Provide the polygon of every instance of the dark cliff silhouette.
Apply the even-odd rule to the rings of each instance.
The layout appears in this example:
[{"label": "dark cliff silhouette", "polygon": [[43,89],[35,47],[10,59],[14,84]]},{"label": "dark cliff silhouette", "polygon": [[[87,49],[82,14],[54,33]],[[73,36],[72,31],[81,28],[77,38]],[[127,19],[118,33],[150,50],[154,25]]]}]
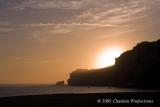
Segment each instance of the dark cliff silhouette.
[{"label": "dark cliff silhouette", "polygon": [[158,83],[160,80],[160,74],[159,76],[160,68],[160,40],[153,42],[143,42],[138,44],[131,50],[124,52],[120,57],[116,58],[116,61],[114,66],[109,67],[100,69],[86,70],[78,70],[74,71],[70,74],[70,78],[68,80],[68,85],[75,86],[112,86],[125,87],[144,88],[150,88],[159,89],[159,85]]},{"label": "dark cliff silhouette", "polygon": [[58,81],[57,83],[56,81],[56,86],[64,86],[64,84],[65,86],[64,81]]}]

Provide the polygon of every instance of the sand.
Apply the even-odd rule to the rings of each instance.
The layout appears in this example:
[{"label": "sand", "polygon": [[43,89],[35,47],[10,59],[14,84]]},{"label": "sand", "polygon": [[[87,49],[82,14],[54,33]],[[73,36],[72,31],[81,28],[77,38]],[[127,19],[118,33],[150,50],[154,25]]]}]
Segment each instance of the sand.
[{"label": "sand", "polygon": [[0,107],[42,107],[102,107],[100,106],[107,107],[113,107],[117,106],[117,107],[121,106],[134,107],[158,107],[156,106],[160,105],[160,93],[158,92],[125,92],[121,93],[101,93],[77,94],[62,94],[44,95],[35,95],[21,96],[2,98],[0,98]]}]

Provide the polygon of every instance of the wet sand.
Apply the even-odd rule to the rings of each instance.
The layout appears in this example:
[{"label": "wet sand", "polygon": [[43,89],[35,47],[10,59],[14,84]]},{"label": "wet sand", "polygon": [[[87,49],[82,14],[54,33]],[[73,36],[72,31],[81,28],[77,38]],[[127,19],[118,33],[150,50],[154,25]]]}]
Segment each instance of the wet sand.
[{"label": "wet sand", "polygon": [[101,93],[77,94],[61,94],[43,95],[38,95],[20,96],[12,97],[0,98],[0,107],[42,107],[97,107],[101,106],[106,107],[113,107],[117,106],[117,107],[121,106],[134,107],[155,107],[160,105],[160,93],[158,92],[122,92],[120,93]]}]

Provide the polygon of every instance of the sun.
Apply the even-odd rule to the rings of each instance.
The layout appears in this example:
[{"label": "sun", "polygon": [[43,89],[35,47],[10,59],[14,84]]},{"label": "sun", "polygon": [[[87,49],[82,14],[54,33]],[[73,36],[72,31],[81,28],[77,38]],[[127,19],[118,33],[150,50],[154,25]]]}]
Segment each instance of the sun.
[{"label": "sun", "polygon": [[111,48],[107,49],[101,52],[100,55],[99,54],[96,62],[97,63],[96,66],[98,68],[102,68],[114,65],[115,63],[115,58],[119,57],[123,52],[123,49],[119,48]]}]

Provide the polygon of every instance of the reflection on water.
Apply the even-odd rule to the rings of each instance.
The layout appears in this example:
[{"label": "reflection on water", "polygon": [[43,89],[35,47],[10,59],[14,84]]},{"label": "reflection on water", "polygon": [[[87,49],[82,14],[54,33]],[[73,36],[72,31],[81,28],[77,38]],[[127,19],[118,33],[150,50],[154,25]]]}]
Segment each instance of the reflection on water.
[{"label": "reflection on water", "polygon": [[48,94],[53,94],[74,93],[72,94],[77,93],[105,93],[122,92],[135,92],[156,91],[154,90],[144,90],[132,89],[124,88],[108,87],[86,87],[78,86],[74,87],[70,86],[62,86],[46,85],[1,85],[0,88],[0,97],[16,96],[27,95],[31,95]]}]

